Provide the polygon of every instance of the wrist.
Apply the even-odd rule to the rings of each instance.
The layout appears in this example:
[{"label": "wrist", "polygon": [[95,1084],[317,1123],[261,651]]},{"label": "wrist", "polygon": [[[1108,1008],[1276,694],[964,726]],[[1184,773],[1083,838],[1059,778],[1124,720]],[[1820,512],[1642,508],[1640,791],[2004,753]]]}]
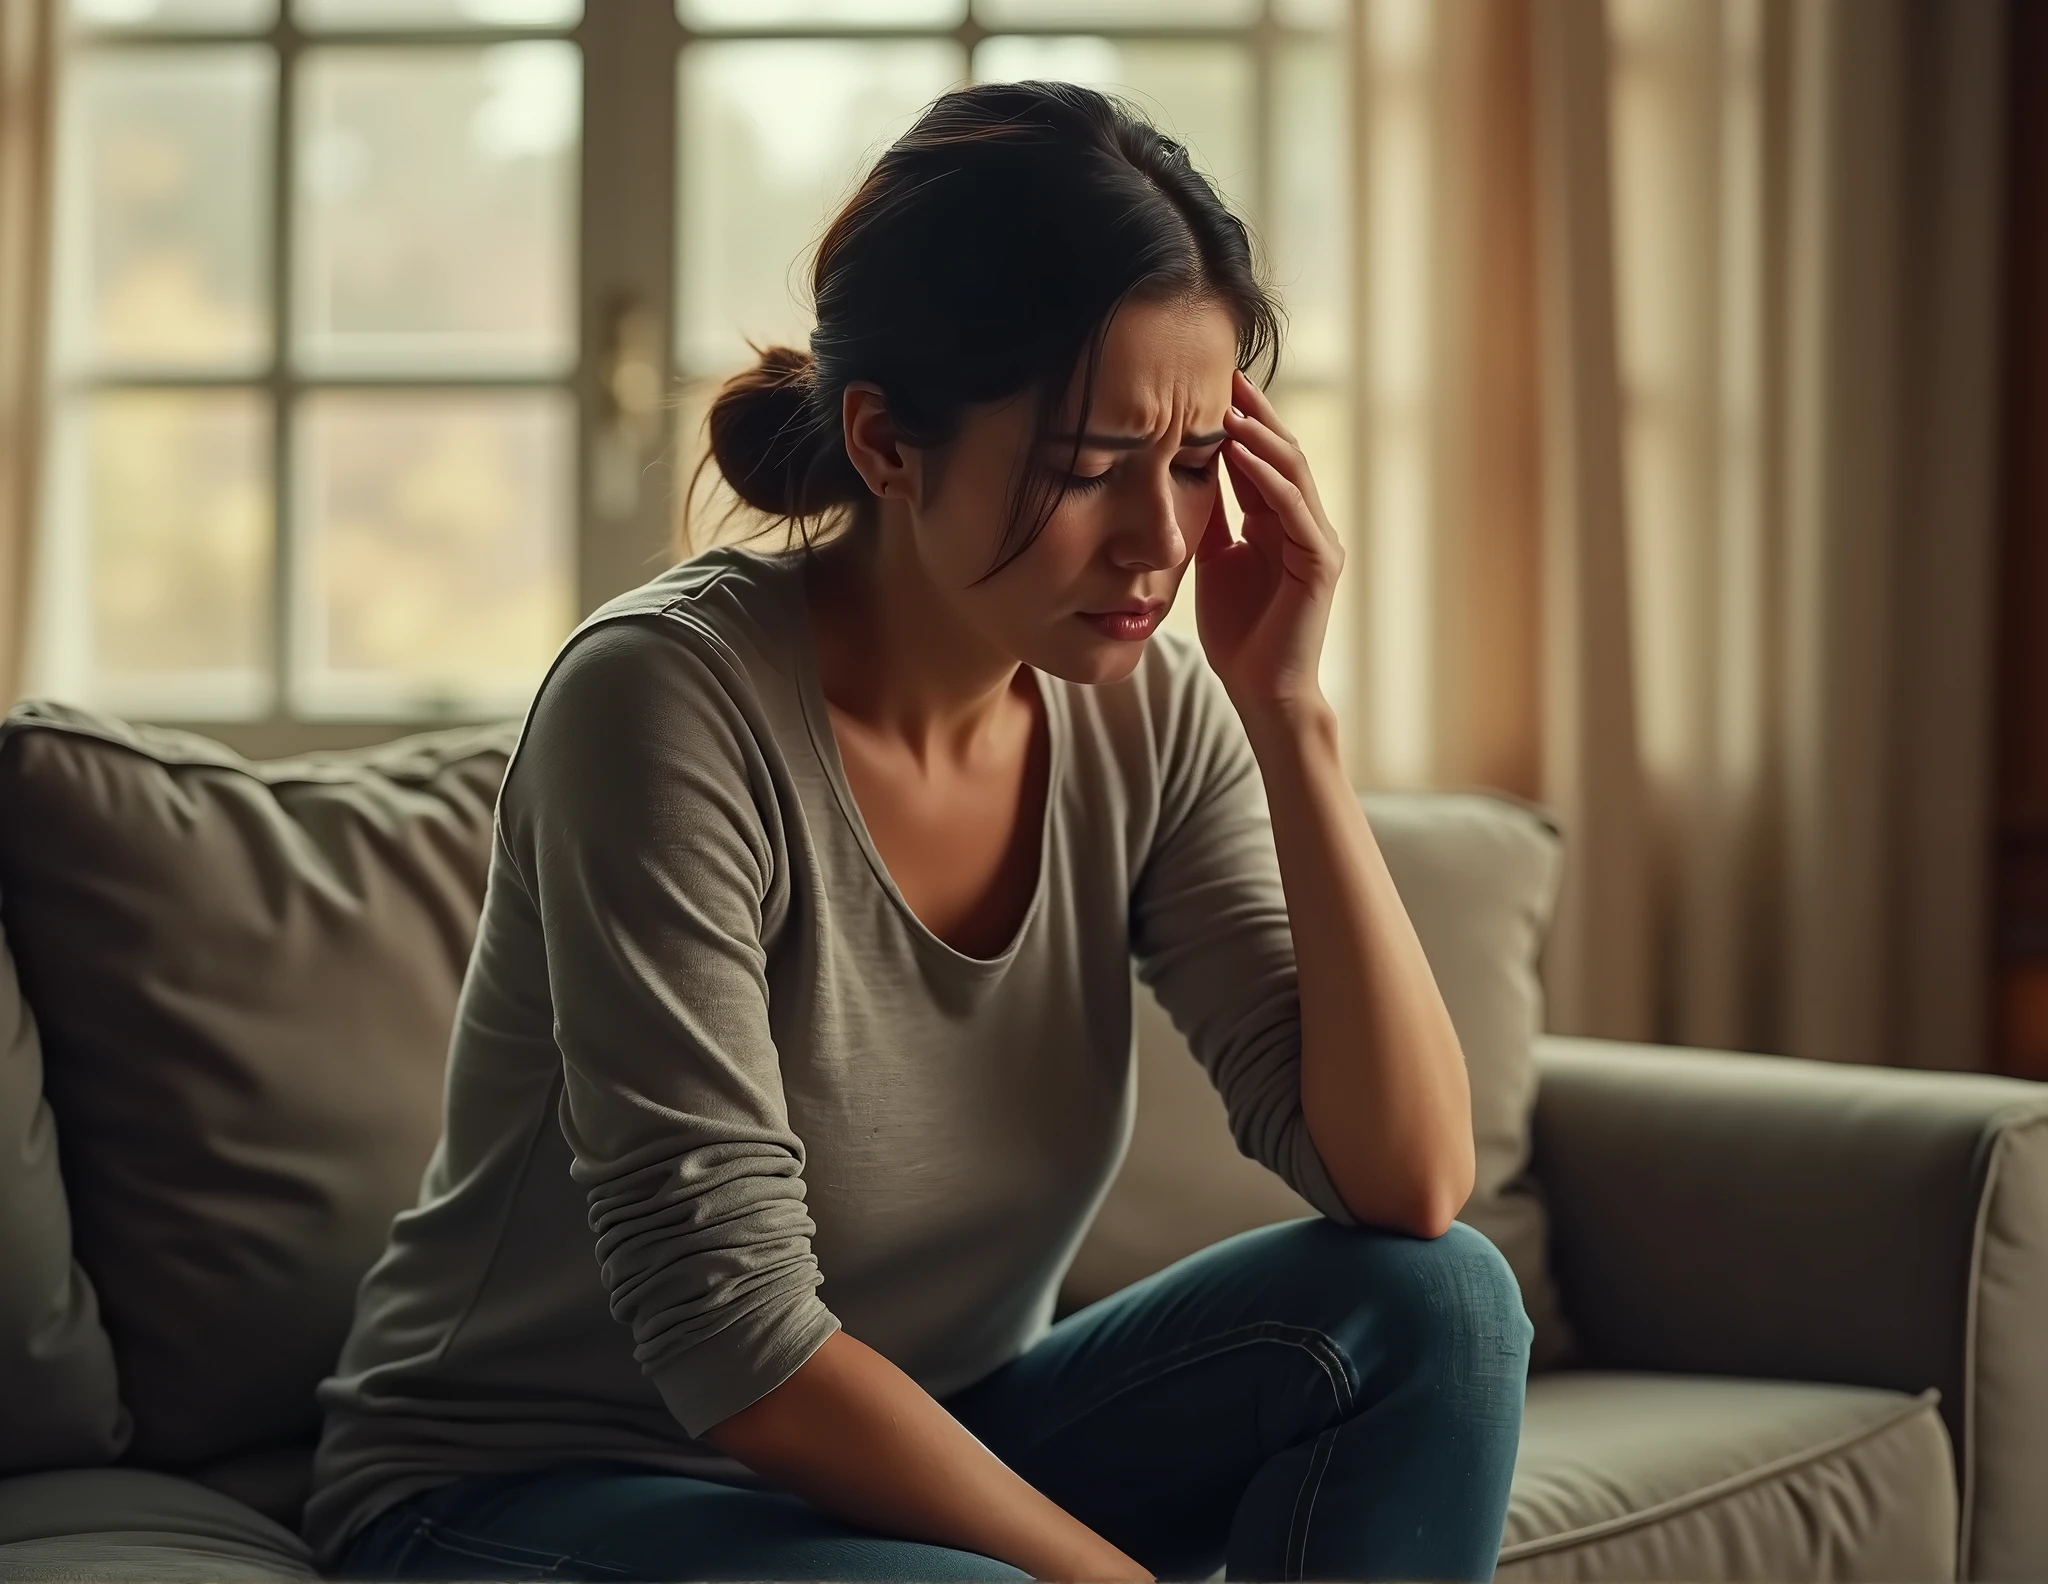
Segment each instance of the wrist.
[{"label": "wrist", "polygon": [[1338,749],[1338,723],[1335,711],[1319,690],[1312,690],[1307,694],[1284,699],[1234,701],[1256,755],[1277,751],[1334,750]]}]

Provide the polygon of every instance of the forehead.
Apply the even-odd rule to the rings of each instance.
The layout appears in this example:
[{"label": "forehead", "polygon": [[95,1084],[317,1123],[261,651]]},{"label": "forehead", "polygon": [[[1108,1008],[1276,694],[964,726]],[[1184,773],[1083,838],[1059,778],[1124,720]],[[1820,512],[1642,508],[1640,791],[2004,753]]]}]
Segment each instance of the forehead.
[{"label": "forehead", "polygon": [[1091,431],[1150,433],[1175,420],[1196,427],[1218,424],[1227,405],[1236,355],[1236,327],[1227,310],[1211,298],[1127,302],[1114,316],[1105,335],[1089,419]]}]

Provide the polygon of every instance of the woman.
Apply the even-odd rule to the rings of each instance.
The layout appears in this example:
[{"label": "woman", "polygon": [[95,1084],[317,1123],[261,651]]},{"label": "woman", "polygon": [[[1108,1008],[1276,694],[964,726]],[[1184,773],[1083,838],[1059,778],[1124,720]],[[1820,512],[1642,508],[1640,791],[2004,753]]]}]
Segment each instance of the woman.
[{"label": "woman", "polygon": [[[600,609],[566,643],[534,701],[502,789],[489,887],[452,1044],[444,1133],[415,1209],[398,1217],[333,1380],[307,1527],[325,1563],[355,1577],[990,1578],[1488,1578],[1497,1554],[1519,1425],[1529,1327],[1503,1260],[1453,1218],[1473,1183],[1468,1091],[1457,1038],[1342,767],[1316,664],[1342,559],[1302,455],[1245,368],[1271,365],[1277,317],[1254,275],[1247,234],[1178,146],[1095,92],[1033,83],[949,93],[884,155],[821,242],[810,352],[772,350],[722,390],[709,419],[714,460],[740,498],[805,530],[800,549],[704,553]],[[1131,961],[1175,1017],[1227,1103],[1238,1142],[1322,1213],[1230,1239],[1052,1326],[1055,1288],[1120,1160],[1130,1112]],[[1201,646],[1152,634],[1192,559]],[[1244,510],[1241,541],[1222,516],[1221,473]]]}]

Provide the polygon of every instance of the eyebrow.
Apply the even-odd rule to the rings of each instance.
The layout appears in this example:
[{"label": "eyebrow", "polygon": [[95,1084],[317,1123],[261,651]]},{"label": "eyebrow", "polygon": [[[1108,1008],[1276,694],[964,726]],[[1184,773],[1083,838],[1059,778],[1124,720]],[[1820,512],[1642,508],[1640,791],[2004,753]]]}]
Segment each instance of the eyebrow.
[{"label": "eyebrow", "polygon": [[[1110,450],[1132,450],[1142,448],[1152,443],[1148,435],[1118,435],[1093,432],[1085,432],[1078,436],[1079,443],[1083,448]],[[1179,449],[1197,448],[1220,443],[1225,437],[1225,431],[1220,429],[1206,434],[1183,434]],[[1047,437],[1059,443],[1072,443],[1078,438],[1072,434],[1061,434]]]}]

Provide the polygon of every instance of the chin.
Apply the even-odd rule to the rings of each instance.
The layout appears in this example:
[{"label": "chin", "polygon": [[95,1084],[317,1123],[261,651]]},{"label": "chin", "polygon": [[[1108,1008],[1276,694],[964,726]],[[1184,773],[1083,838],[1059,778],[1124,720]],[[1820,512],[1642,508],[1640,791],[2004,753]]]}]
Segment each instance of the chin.
[{"label": "chin", "polygon": [[1150,640],[1132,642],[1102,639],[1077,645],[1062,645],[1058,653],[1030,661],[1036,669],[1075,684],[1098,686],[1122,682],[1135,671]]}]

